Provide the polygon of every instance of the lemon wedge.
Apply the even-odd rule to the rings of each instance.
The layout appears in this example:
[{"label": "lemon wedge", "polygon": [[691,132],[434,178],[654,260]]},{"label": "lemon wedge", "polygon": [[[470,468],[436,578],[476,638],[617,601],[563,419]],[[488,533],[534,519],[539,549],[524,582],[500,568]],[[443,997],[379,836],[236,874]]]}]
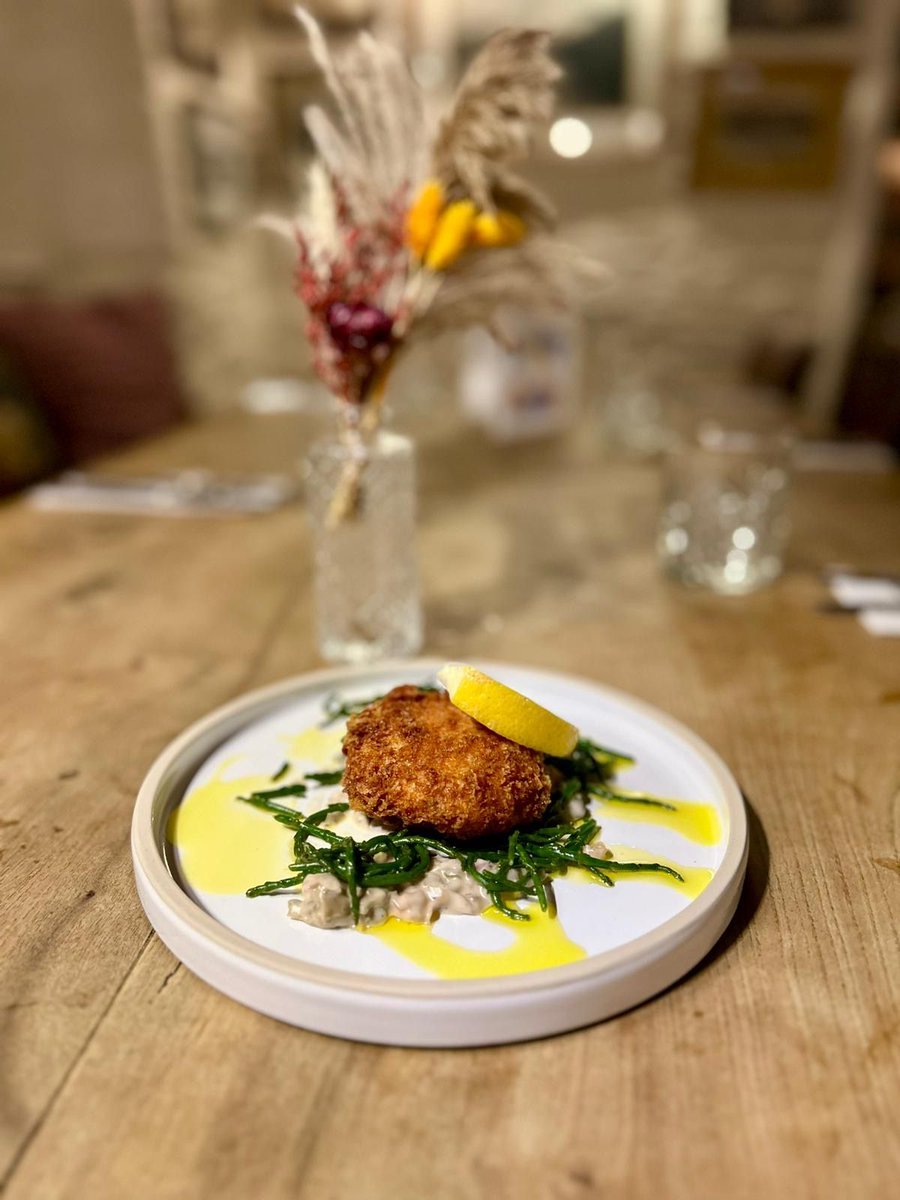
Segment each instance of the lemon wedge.
[{"label": "lemon wedge", "polygon": [[567,757],[575,748],[579,735],[576,727],[523,695],[474,668],[463,663],[448,663],[437,672],[437,679],[446,688],[451,702],[462,711],[494,732],[514,742],[554,757]]}]

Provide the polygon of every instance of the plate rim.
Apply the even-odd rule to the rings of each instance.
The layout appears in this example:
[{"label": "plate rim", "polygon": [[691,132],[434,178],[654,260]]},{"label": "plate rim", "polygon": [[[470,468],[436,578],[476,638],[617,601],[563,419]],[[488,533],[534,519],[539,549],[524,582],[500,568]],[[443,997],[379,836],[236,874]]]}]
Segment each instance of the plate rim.
[{"label": "plate rim", "polygon": [[520,670],[555,682],[562,680],[601,693],[641,715],[658,722],[690,746],[712,772],[729,817],[729,834],[721,860],[708,886],[680,912],[623,945],[569,964],[516,974],[474,979],[395,979],[306,962],[262,946],[221,924],[181,887],[168,868],[154,820],[154,806],[168,775],[195,743],[246,712],[247,722],[224,732],[222,742],[286,697],[384,674],[433,672],[447,660],[429,657],[394,659],[358,666],[349,665],[308,671],[243,693],[196,720],[166,746],[153,762],[138,791],[131,824],[132,859],[139,892],[144,885],[184,934],[213,943],[217,949],[260,969],[315,987],[403,1000],[471,1000],[514,996],[582,983],[593,977],[615,975],[647,963],[688,941],[743,882],[749,848],[746,810],[740,786],[720,756],[690,728],[655,706],[626,692],[585,677],[521,663],[479,659],[473,664],[486,671]]}]

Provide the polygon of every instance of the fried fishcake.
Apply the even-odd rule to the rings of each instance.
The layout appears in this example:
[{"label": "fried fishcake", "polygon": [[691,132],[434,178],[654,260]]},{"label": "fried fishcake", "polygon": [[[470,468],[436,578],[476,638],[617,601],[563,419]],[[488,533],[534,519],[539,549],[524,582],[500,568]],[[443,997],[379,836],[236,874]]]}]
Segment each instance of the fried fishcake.
[{"label": "fried fishcake", "polygon": [[453,706],[445,692],[429,692],[404,684],[350,719],[342,745],[347,760],[342,782],[351,806],[377,822],[389,826],[425,827],[460,841],[505,833],[538,820],[549,804],[551,785],[542,754],[497,735]]}]

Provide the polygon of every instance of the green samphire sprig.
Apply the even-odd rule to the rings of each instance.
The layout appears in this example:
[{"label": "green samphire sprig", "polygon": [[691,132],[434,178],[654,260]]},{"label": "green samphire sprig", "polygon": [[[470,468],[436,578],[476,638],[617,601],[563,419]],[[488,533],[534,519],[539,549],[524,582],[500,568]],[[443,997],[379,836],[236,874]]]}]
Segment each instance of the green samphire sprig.
[{"label": "green samphire sprig", "polygon": [[[569,803],[578,796],[587,805],[592,798],[651,805],[674,811],[676,805],[642,793],[626,792],[611,786],[616,771],[635,760],[583,737],[569,758],[547,758],[553,781],[552,800],[539,824],[514,831],[504,837],[461,843],[421,830],[404,829],[378,834],[364,841],[338,835],[325,824],[330,815],[348,810],[345,802],[332,803],[307,816],[277,801],[283,797],[306,795],[307,781],[321,786],[335,785],[341,780],[342,770],[306,774],[303,782],[251,793],[238,799],[270,813],[280,823],[293,830],[293,857],[287,877],[262,883],[248,890],[250,898],[297,888],[309,874],[330,873],[346,886],[354,922],[359,920],[361,893],[368,888],[400,888],[421,881],[437,856],[455,859],[485,890],[493,906],[511,920],[525,921],[531,918],[515,905],[519,900],[535,901],[542,911],[553,910],[551,880],[577,866],[603,886],[613,886],[615,873],[663,873],[683,883],[683,878],[674,868],[658,863],[625,863],[594,856],[587,850],[600,831],[592,816],[570,817]],[[378,698],[346,704],[335,698],[326,704],[325,725],[363,709]],[[283,767],[274,778],[282,778],[287,772]]]}]

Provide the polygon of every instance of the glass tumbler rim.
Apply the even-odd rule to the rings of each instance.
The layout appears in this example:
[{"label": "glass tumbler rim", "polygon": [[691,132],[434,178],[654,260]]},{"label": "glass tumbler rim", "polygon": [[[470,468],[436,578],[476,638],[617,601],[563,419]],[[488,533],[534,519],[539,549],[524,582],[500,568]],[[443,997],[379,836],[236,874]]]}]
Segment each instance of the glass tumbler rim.
[{"label": "glass tumbler rim", "polygon": [[743,424],[711,419],[705,419],[698,422],[689,432],[675,435],[669,439],[667,448],[670,453],[697,452],[741,458],[760,457],[778,457],[790,455],[797,441],[797,435],[789,425],[785,424],[767,427],[754,427],[752,423]]}]

